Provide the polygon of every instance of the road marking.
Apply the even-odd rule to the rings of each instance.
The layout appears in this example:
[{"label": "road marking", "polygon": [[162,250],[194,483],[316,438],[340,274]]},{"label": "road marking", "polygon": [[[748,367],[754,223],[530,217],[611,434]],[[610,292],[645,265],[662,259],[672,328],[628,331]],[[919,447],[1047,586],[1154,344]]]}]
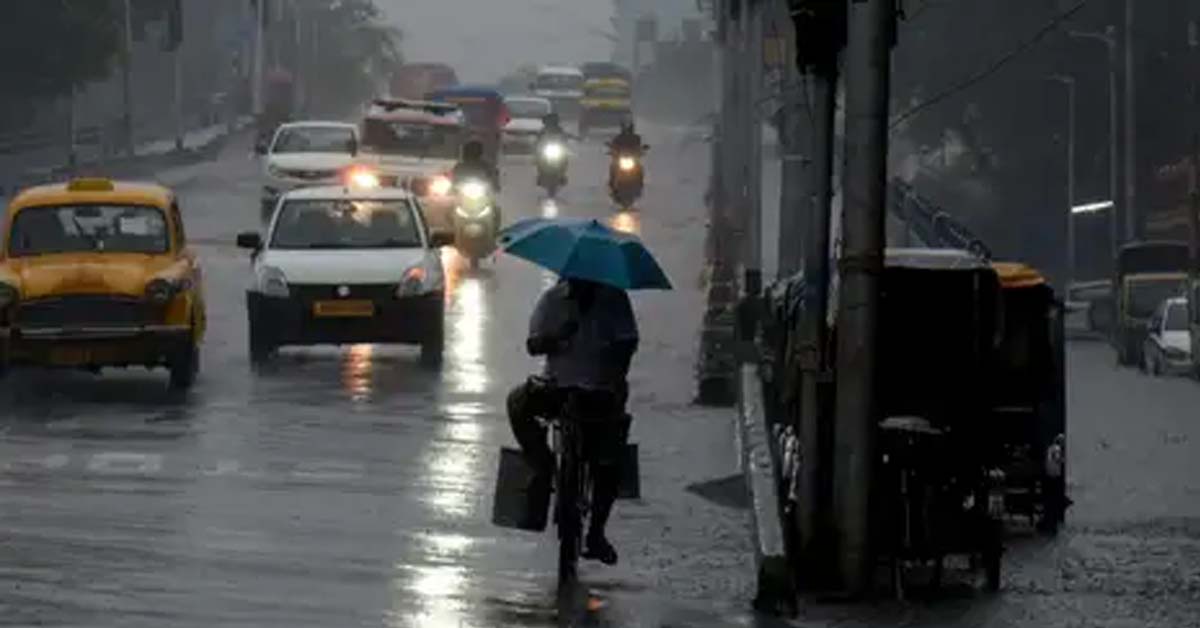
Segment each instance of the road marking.
[{"label": "road marking", "polygon": [[162,468],[163,456],[159,454],[148,454],[125,452],[107,452],[93,455],[86,468],[89,472],[105,474],[126,474],[147,475],[159,473]]},{"label": "road marking", "polygon": [[70,455],[61,454],[52,454],[38,458],[32,458],[18,459],[6,464],[1,468],[5,471],[59,470],[68,466],[70,462]]},{"label": "road marking", "polygon": [[199,474],[209,477],[239,476],[246,478],[257,478],[263,476],[262,472],[243,470],[239,461],[228,459],[221,459],[216,462],[215,466],[202,468]]},{"label": "road marking", "polygon": [[308,463],[300,463],[290,474],[293,478],[307,480],[325,480],[329,481],[362,479],[365,475],[366,467],[362,463],[327,461],[322,462]]}]

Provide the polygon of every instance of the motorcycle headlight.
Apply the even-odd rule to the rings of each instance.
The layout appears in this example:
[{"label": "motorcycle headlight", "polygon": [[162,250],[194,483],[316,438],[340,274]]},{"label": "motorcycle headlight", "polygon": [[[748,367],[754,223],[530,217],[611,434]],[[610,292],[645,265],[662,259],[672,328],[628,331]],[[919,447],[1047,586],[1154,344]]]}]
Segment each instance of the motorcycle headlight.
[{"label": "motorcycle headlight", "polygon": [[19,299],[19,294],[16,288],[6,283],[0,283],[0,309],[5,308],[15,303]]},{"label": "motorcycle headlight", "polygon": [[427,274],[425,268],[421,266],[415,266],[408,269],[405,273],[396,291],[396,298],[402,298],[420,295],[425,291],[425,285]]},{"label": "motorcycle headlight", "polygon": [[628,172],[634,170],[637,165],[637,160],[631,157],[621,157],[618,162],[618,166],[620,170]]},{"label": "motorcycle headlight", "polygon": [[148,301],[157,305],[164,305],[170,302],[178,292],[178,285],[174,282],[170,280],[162,278],[156,278],[147,283],[145,290],[145,296]]},{"label": "motorcycle headlight", "polygon": [[467,181],[460,186],[460,192],[464,198],[474,201],[480,200],[486,197],[487,193],[487,186],[481,182],[475,181]]},{"label": "motorcycle headlight", "polygon": [[286,297],[290,296],[290,291],[286,277],[280,269],[270,266],[264,266],[259,270],[258,285],[258,289],[263,295],[275,297]]},{"label": "motorcycle headlight", "polygon": [[547,161],[554,162],[558,162],[564,157],[565,151],[562,145],[557,143],[551,143],[544,146],[542,150],[542,155]]},{"label": "motorcycle headlight", "polygon": [[467,208],[460,205],[456,207],[456,213],[461,217],[471,219],[477,219],[488,215],[492,210],[492,205],[486,205],[476,208]]},{"label": "motorcycle headlight", "polygon": [[451,180],[448,177],[440,176],[433,179],[430,183],[428,188],[431,194],[438,197],[443,197],[447,195],[451,192],[453,185]]}]

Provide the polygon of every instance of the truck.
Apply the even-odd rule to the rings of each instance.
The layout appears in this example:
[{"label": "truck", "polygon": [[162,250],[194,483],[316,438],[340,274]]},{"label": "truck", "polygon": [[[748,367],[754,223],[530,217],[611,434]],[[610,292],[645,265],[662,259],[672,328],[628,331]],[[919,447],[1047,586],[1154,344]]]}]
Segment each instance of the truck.
[{"label": "truck", "polygon": [[1115,301],[1114,325],[1111,340],[1119,365],[1126,366],[1141,364],[1149,321],[1157,307],[1166,299],[1184,295],[1187,283],[1190,252],[1188,243],[1183,241],[1159,240],[1132,242],[1121,247],[1117,256],[1113,286]]}]

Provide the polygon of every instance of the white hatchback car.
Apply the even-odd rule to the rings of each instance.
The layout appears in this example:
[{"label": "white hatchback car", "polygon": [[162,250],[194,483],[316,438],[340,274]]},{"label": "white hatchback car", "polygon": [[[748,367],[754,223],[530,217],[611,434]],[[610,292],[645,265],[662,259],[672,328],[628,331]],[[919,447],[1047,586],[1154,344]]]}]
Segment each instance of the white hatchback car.
[{"label": "white hatchback car", "polygon": [[277,131],[272,141],[262,153],[264,163],[263,168],[262,210],[264,218],[273,212],[280,197],[291,190],[306,187],[336,185],[340,180],[344,170],[354,163],[359,149],[359,130],[354,124],[322,121],[303,121],[284,124]]},{"label": "white hatchback car", "polygon": [[398,188],[337,186],[300,189],[284,194],[271,220],[265,238],[254,232],[238,234],[237,246],[253,250],[253,272],[247,292],[250,357],[255,364],[267,360],[280,346],[367,343],[420,344],[422,362],[435,367],[441,363],[444,343],[444,273],[439,248],[448,245],[448,235],[430,233],[420,207],[410,192]]},{"label": "white hatchback car", "polygon": [[1162,302],[1151,317],[1142,353],[1142,370],[1154,375],[1187,373],[1191,368],[1191,341],[1188,320],[1188,303],[1186,298],[1174,297]]}]

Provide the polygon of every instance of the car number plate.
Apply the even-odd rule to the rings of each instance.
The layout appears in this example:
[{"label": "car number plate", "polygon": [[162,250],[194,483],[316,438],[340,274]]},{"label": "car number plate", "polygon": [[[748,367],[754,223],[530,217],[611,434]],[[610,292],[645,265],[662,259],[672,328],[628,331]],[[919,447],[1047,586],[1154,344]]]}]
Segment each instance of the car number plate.
[{"label": "car number plate", "polygon": [[318,301],[314,303],[313,308],[314,317],[370,317],[374,315],[374,305],[372,301],[366,300],[342,300],[340,301]]}]

